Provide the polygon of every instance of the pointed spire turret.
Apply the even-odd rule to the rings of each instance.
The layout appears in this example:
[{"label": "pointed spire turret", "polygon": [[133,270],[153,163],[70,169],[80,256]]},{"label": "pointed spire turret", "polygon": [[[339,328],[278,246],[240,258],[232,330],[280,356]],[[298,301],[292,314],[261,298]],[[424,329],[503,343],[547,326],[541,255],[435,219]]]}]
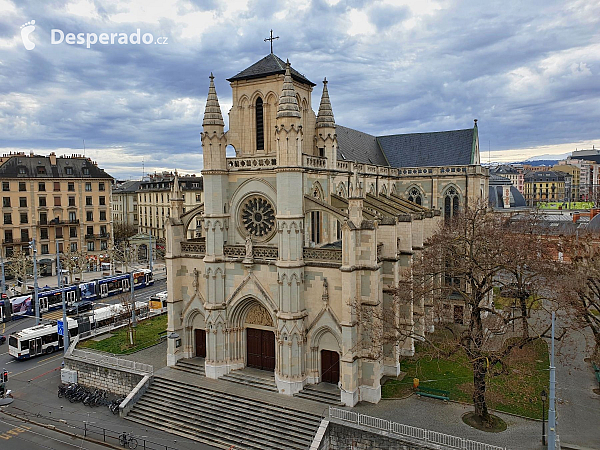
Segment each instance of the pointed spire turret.
[{"label": "pointed spire turret", "polygon": [[335,122],[327,87],[327,82],[326,77],[323,82],[323,91],[322,95],[319,109],[316,121],[316,127],[319,128],[329,127],[334,128],[335,126]]},{"label": "pointed spire turret", "polygon": [[287,60],[286,65],[286,71],[285,71],[283,87],[279,102],[277,114],[277,119],[285,117],[290,117],[301,118],[295,91],[292,80],[289,60]]},{"label": "pointed spire turret", "polygon": [[211,71],[210,78],[210,82],[208,95],[202,124],[204,128],[208,125],[215,125],[224,127],[224,123],[214,83],[214,77]]}]

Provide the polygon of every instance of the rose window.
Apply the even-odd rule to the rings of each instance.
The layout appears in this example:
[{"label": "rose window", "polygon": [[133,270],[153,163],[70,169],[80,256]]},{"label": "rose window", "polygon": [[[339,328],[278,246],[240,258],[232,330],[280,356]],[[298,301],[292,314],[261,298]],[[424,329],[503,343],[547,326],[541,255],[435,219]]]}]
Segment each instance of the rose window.
[{"label": "rose window", "polygon": [[275,222],[275,213],[273,205],[269,201],[262,197],[257,196],[253,196],[244,203],[241,209],[241,221],[246,231],[252,236],[260,238],[266,237],[273,229]]}]

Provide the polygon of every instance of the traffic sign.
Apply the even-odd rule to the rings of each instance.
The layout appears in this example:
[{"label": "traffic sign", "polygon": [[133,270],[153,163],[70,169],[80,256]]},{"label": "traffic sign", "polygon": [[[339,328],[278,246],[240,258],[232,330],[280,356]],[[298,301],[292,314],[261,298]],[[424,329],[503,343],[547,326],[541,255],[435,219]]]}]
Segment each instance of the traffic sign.
[{"label": "traffic sign", "polygon": [[64,330],[63,321],[59,320],[57,322],[58,331],[58,335],[63,336],[64,336]]}]

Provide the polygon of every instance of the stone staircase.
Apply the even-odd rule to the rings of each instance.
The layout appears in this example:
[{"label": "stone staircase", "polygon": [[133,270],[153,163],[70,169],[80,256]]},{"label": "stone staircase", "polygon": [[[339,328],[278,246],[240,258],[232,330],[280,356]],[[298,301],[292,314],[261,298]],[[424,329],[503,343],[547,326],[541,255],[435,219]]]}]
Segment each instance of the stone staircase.
[{"label": "stone staircase", "polygon": [[184,359],[178,360],[173,368],[179,370],[201,376],[205,376],[205,370],[204,359],[198,358],[191,359]]},{"label": "stone staircase", "polygon": [[314,385],[308,384],[299,392],[293,395],[296,397],[302,398],[326,404],[339,406],[343,404],[340,402],[341,392],[335,385],[328,385],[325,383],[320,383],[322,384]]},{"label": "stone staircase", "polygon": [[233,371],[228,374],[221,376],[219,379],[261,389],[273,392],[278,392],[273,373],[249,369],[243,369],[241,370]]},{"label": "stone staircase", "polygon": [[161,377],[156,375],[152,384],[127,416],[128,420],[188,438],[225,448],[233,446],[237,449],[258,450],[281,450],[286,449],[307,450],[320,423],[320,416],[230,394]]}]

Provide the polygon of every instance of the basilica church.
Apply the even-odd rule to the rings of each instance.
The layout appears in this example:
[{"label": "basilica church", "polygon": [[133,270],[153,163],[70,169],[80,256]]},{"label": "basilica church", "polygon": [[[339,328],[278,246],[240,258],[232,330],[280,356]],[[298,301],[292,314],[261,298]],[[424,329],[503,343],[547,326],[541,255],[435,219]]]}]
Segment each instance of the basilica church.
[{"label": "basilica church", "polygon": [[[309,384],[330,383],[339,387],[340,401],[350,407],[360,401],[379,402],[382,377],[400,374],[399,357],[413,354],[415,344],[411,338],[383,348],[376,358],[359,345],[366,337],[368,326],[357,319],[355,304],[384,311],[388,308],[402,308],[403,326],[416,337],[429,331],[425,319],[433,306],[416,297],[411,304],[399,305],[392,298],[404,271],[423,248],[424,242],[439,226],[466,205],[479,201],[488,193],[488,172],[480,165],[477,120],[472,128],[439,132],[376,136],[336,124],[325,79],[316,115],[311,100],[314,83],[272,53],[229,79],[233,100],[226,131],[212,73],[202,125],[204,203],[185,212],[177,181],[171,196],[171,214],[165,226],[168,297],[168,332],[177,338],[168,340],[168,365],[175,365],[181,358],[204,357],[206,377],[216,378],[247,367],[272,372],[280,394],[295,395]],[[190,240],[187,229],[201,223],[202,234]],[[227,157],[227,148],[235,150],[235,156]]]}]

